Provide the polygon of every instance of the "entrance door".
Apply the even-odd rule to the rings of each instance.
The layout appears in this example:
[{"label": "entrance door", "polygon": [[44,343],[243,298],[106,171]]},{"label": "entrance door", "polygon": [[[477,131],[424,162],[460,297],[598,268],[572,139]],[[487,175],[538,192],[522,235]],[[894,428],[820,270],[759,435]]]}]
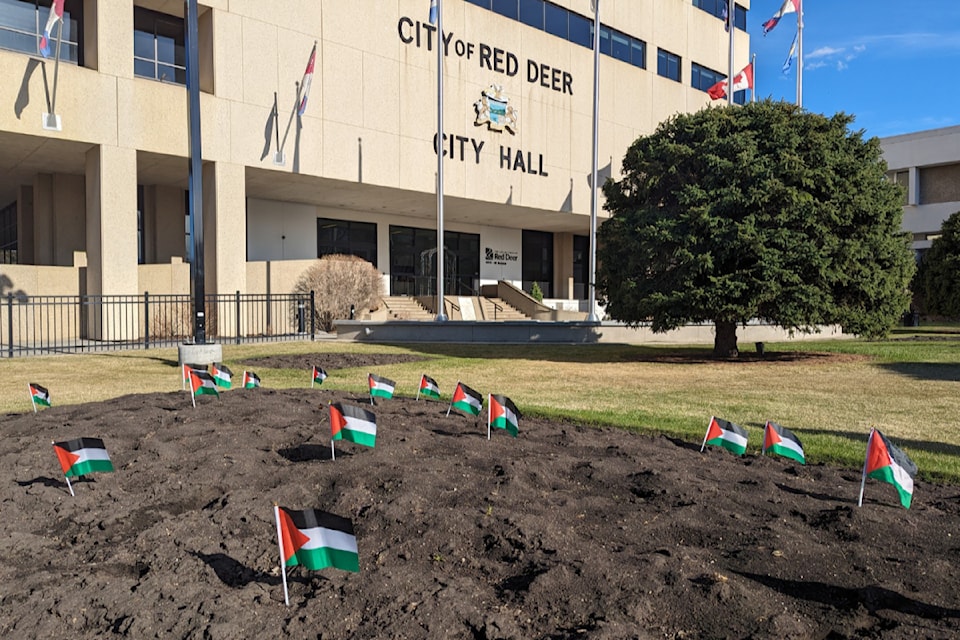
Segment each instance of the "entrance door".
[{"label": "entrance door", "polygon": [[[390,291],[392,295],[406,295],[415,296],[436,294],[437,254],[435,230],[390,225]],[[479,235],[456,232],[444,232],[444,295],[479,295]]]}]

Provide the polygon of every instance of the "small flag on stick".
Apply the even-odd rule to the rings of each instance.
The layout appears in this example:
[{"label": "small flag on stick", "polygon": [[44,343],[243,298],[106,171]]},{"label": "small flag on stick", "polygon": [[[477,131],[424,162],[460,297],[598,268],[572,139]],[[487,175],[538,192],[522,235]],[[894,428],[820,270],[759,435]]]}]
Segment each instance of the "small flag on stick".
[{"label": "small flag on stick", "polygon": [[417,402],[422,394],[426,398],[437,400],[440,400],[440,390],[437,382],[432,378],[423,373],[420,383],[417,396]]},{"label": "small flag on stick", "polygon": [[59,461],[71,494],[75,495],[70,482],[70,477],[78,477],[95,472],[113,472],[114,468],[108,454],[102,439],[85,437],[59,442],[53,442],[54,451]]},{"label": "small flag on stick", "polygon": [[345,440],[374,448],[376,439],[376,417],[374,413],[359,406],[336,403],[331,403],[329,408],[331,428],[331,457],[335,460],[334,440]]},{"label": "small flag on stick", "polygon": [[185,363],[182,366],[182,388],[185,389],[190,380],[190,371],[195,370],[206,371],[207,369],[206,365],[189,364]]},{"label": "small flag on stick", "polygon": [[862,506],[863,496],[866,478],[870,477],[894,485],[899,495],[902,506],[906,508],[910,507],[914,485],[914,479],[918,470],[917,466],[903,451],[898,448],[878,430],[872,428],[868,440],[866,456],[863,471],[858,506]]},{"label": "small flag on stick", "polygon": [[286,568],[301,565],[310,570],[319,570],[330,567],[350,572],[359,572],[359,559],[357,543],[352,522],[348,519],[328,512],[310,509],[300,511],[290,510],[275,504],[275,514],[283,580],[285,603],[289,607],[289,600],[286,577]]},{"label": "small flag on stick", "polygon": [[518,422],[520,417],[520,413],[513,402],[507,397],[503,395],[488,394],[488,441],[491,437],[491,427],[501,428],[507,430],[513,437],[517,437],[518,433]]},{"label": "small flag on stick", "polygon": [[34,412],[37,413],[37,405],[49,407],[51,406],[51,401],[49,391],[44,387],[36,383],[28,383],[28,387]]},{"label": "small flag on stick", "polygon": [[393,397],[396,383],[392,380],[369,373],[368,375],[369,391],[372,405],[374,402],[374,397],[379,397],[389,399]]},{"label": "small flag on stick", "polygon": [[221,363],[214,363],[212,367],[212,375],[217,386],[227,389],[230,389],[232,385],[232,371],[225,365]]},{"label": "small flag on stick", "polygon": [[748,440],[747,431],[739,426],[731,422],[714,417],[711,417],[701,450],[702,453],[707,444],[724,448],[738,455],[742,455],[745,453]]},{"label": "small flag on stick", "polygon": [[312,377],[311,388],[313,388],[315,384],[321,384],[328,376],[327,372],[321,367],[314,366],[312,370]]},{"label": "small flag on stick", "polygon": [[446,415],[449,416],[451,408],[456,408],[465,413],[478,417],[482,409],[482,395],[478,392],[458,381],[451,403]]},{"label": "small flag on stick", "polygon": [[783,427],[774,422],[767,421],[765,426],[764,439],[762,450],[762,455],[769,451],[778,455],[792,459],[802,464],[805,464],[805,458],[803,449],[800,441],[794,433],[785,427]]},{"label": "small flag on stick", "polygon": [[219,393],[215,382],[212,376],[207,371],[191,370],[190,374],[191,378],[191,396],[194,408],[196,407],[196,403],[195,398],[200,395],[216,395],[219,399]]},{"label": "small flag on stick", "polygon": [[261,381],[258,375],[254,372],[248,371],[243,371],[243,388],[248,389],[257,388],[261,386]]}]

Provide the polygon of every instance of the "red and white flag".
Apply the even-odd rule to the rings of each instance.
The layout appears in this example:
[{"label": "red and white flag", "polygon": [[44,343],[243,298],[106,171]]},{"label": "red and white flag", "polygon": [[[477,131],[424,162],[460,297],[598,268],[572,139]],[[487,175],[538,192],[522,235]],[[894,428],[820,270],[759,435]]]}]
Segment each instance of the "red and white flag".
[{"label": "red and white flag", "polygon": [[764,35],[776,27],[780,19],[785,15],[792,13],[796,13],[800,14],[801,10],[801,0],[784,0],[783,4],[776,14],[762,25]]},{"label": "red and white flag", "polygon": [[52,31],[57,22],[63,20],[64,6],[64,0],[54,0],[51,6],[50,11],[43,35],[40,41],[39,48],[41,55],[45,58],[50,57],[50,40]]},{"label": "red and white flag", "polygon": [[315,66],[316,44],[315,42],[301,83],[301,99],[298,108],[298,116],[303,116],[306,109],[308,97],[312,82]]},{"label": "red and white flag", "polygon": [[[753,63],[750,63],[739,72],[733,79],[733,91],[735,92],[747,89],[752,89],[754,85],[753,74]],[[710,87],[707,92],[713,100],[721,99],[727,96],[726,92],[727,80],[725,79]]]}]

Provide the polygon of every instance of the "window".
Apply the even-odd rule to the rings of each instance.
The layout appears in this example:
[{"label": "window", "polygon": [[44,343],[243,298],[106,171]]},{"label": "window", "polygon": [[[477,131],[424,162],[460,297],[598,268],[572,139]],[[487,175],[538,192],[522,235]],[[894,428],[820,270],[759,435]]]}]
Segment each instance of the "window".
[{"label": "window", "polygon": [[592,36],[592,22],[579,14],[569,13],[569,33],[568,37],[569,41],[591,49],[593,45]]},{"label": "window", "polygon": [[183,19],[135,6],[134,11],[134,72],[136,76],[186,85],[186,75],[185,27]]},{"label": "window", "polygon": [[712,70],[695,63],[691,63],[691,86],[702,91],[706,91],[715,84],[726,79],[726,75]]},{"label": "window", "polygon": [[658,49],[658,64],[657,71],[658,75],[680,82],[681,80],[681,57],[662,49]]},{"label": "window", "polygon": [[544,21],[545,23],[544,30],[553,35],[555,35],[564,39],[568,39],[568,20],[569,12],[565,9],[548,2],[544,6]]},{"label": "window", "polygon": [[553,234],[549,232],[522,230],[522,251],[521,266],[522,288],[530,294],[533,283],[537,283],[546,298],[553,297]]},{"label": "window", "polygon": [[902,205],[906,206],[908,204],[909,172],[908,170],[900,170],[890,173],[891,182],[900,186],[903,188],[902,199]]},{"label": "window", "polygon": [[518,0],[492,0],[492,10],[496,13],[503,15],[514,20],[519,19],[518,4]]},{"label": "window", "polygon": [[[436,230],[391,225],[389,229],[390,239],[390,294],[395,295],[436,295],[436,270],[437,241]],[[479,250],[480,238],[479,234],[444,231],[444,295],[478,295],[479,283],[480,255]]]},{"label": "window", "polygon": [[574,235],[573,240],[573,259],[572,257],[573,270],[574,288],[572,297],[576,299],[587,299],[589,296],[588,284],[589,280],[589,268],[590,264],[589,255],[589,236]]},{"label": "window", "polygon": [[[0,49],[6,49],[40,56],[40,43],[50,12],[51,0],[0,0]],[[82,40],[82,0],[65,0],[63,21],[52,29],[50,48],[50,58],[55,57],[58,37],[60,38],[60,60],[81,64]]]},{"label": "window", "polygon": [[377,225],[373,223],[317,218],[317,256],[322,257],[326,255],[339,254],[354,255],[368,261],[375,266],[377,265]]},{"label": "window", "polygon": [[919,189],[919,204],[949,203],[960,202],[960,163],[946,165],[923,167],[919,168],[917,176]]},{"label": "window", "polygon": [[632,38],[631,38],[631,64],[641,68],[646,69],[646,42]]},{"label": "window", "polygon": [[523,23],[541,30],[544,30],[544,0],[520,0],[519,11],[519,20]]},{"label": "window", "polygon": [[487,9],[490,9],[491,0],[465,0],[469,3],[477,5]]},{"label": "window", "polygon": [[17,264],[17,251],[18,247],[17,234],[18,229],[17,224],[17,202],[15,201],[0,209],[0,264]]},{"label": "window", "polygon": [[[698,8],[720,19],[723,19],[725,6],[728,0],[693,0],[693,5]],[[737,4],[734,4],[734,27],[739,30],[746,31],[746,9]]]}]

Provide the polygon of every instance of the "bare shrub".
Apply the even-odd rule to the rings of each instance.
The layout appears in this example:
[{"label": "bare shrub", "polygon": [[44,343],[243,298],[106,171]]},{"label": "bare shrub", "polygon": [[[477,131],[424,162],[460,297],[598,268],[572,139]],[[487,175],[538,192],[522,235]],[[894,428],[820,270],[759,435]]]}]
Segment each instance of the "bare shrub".
[{"label": "bare shrub", "polygon": [[332,331],[336,320],[349,318],[351,304],[358,311],[375,308],[382,294],[382,282],[380,274],[372,264],[356,256],[337,254],[333,254],[321,258],[302,273],[294,287],[294,293],[309,295],[310,291],[315,291],[315,319],[318,328],[324,331]]}]

